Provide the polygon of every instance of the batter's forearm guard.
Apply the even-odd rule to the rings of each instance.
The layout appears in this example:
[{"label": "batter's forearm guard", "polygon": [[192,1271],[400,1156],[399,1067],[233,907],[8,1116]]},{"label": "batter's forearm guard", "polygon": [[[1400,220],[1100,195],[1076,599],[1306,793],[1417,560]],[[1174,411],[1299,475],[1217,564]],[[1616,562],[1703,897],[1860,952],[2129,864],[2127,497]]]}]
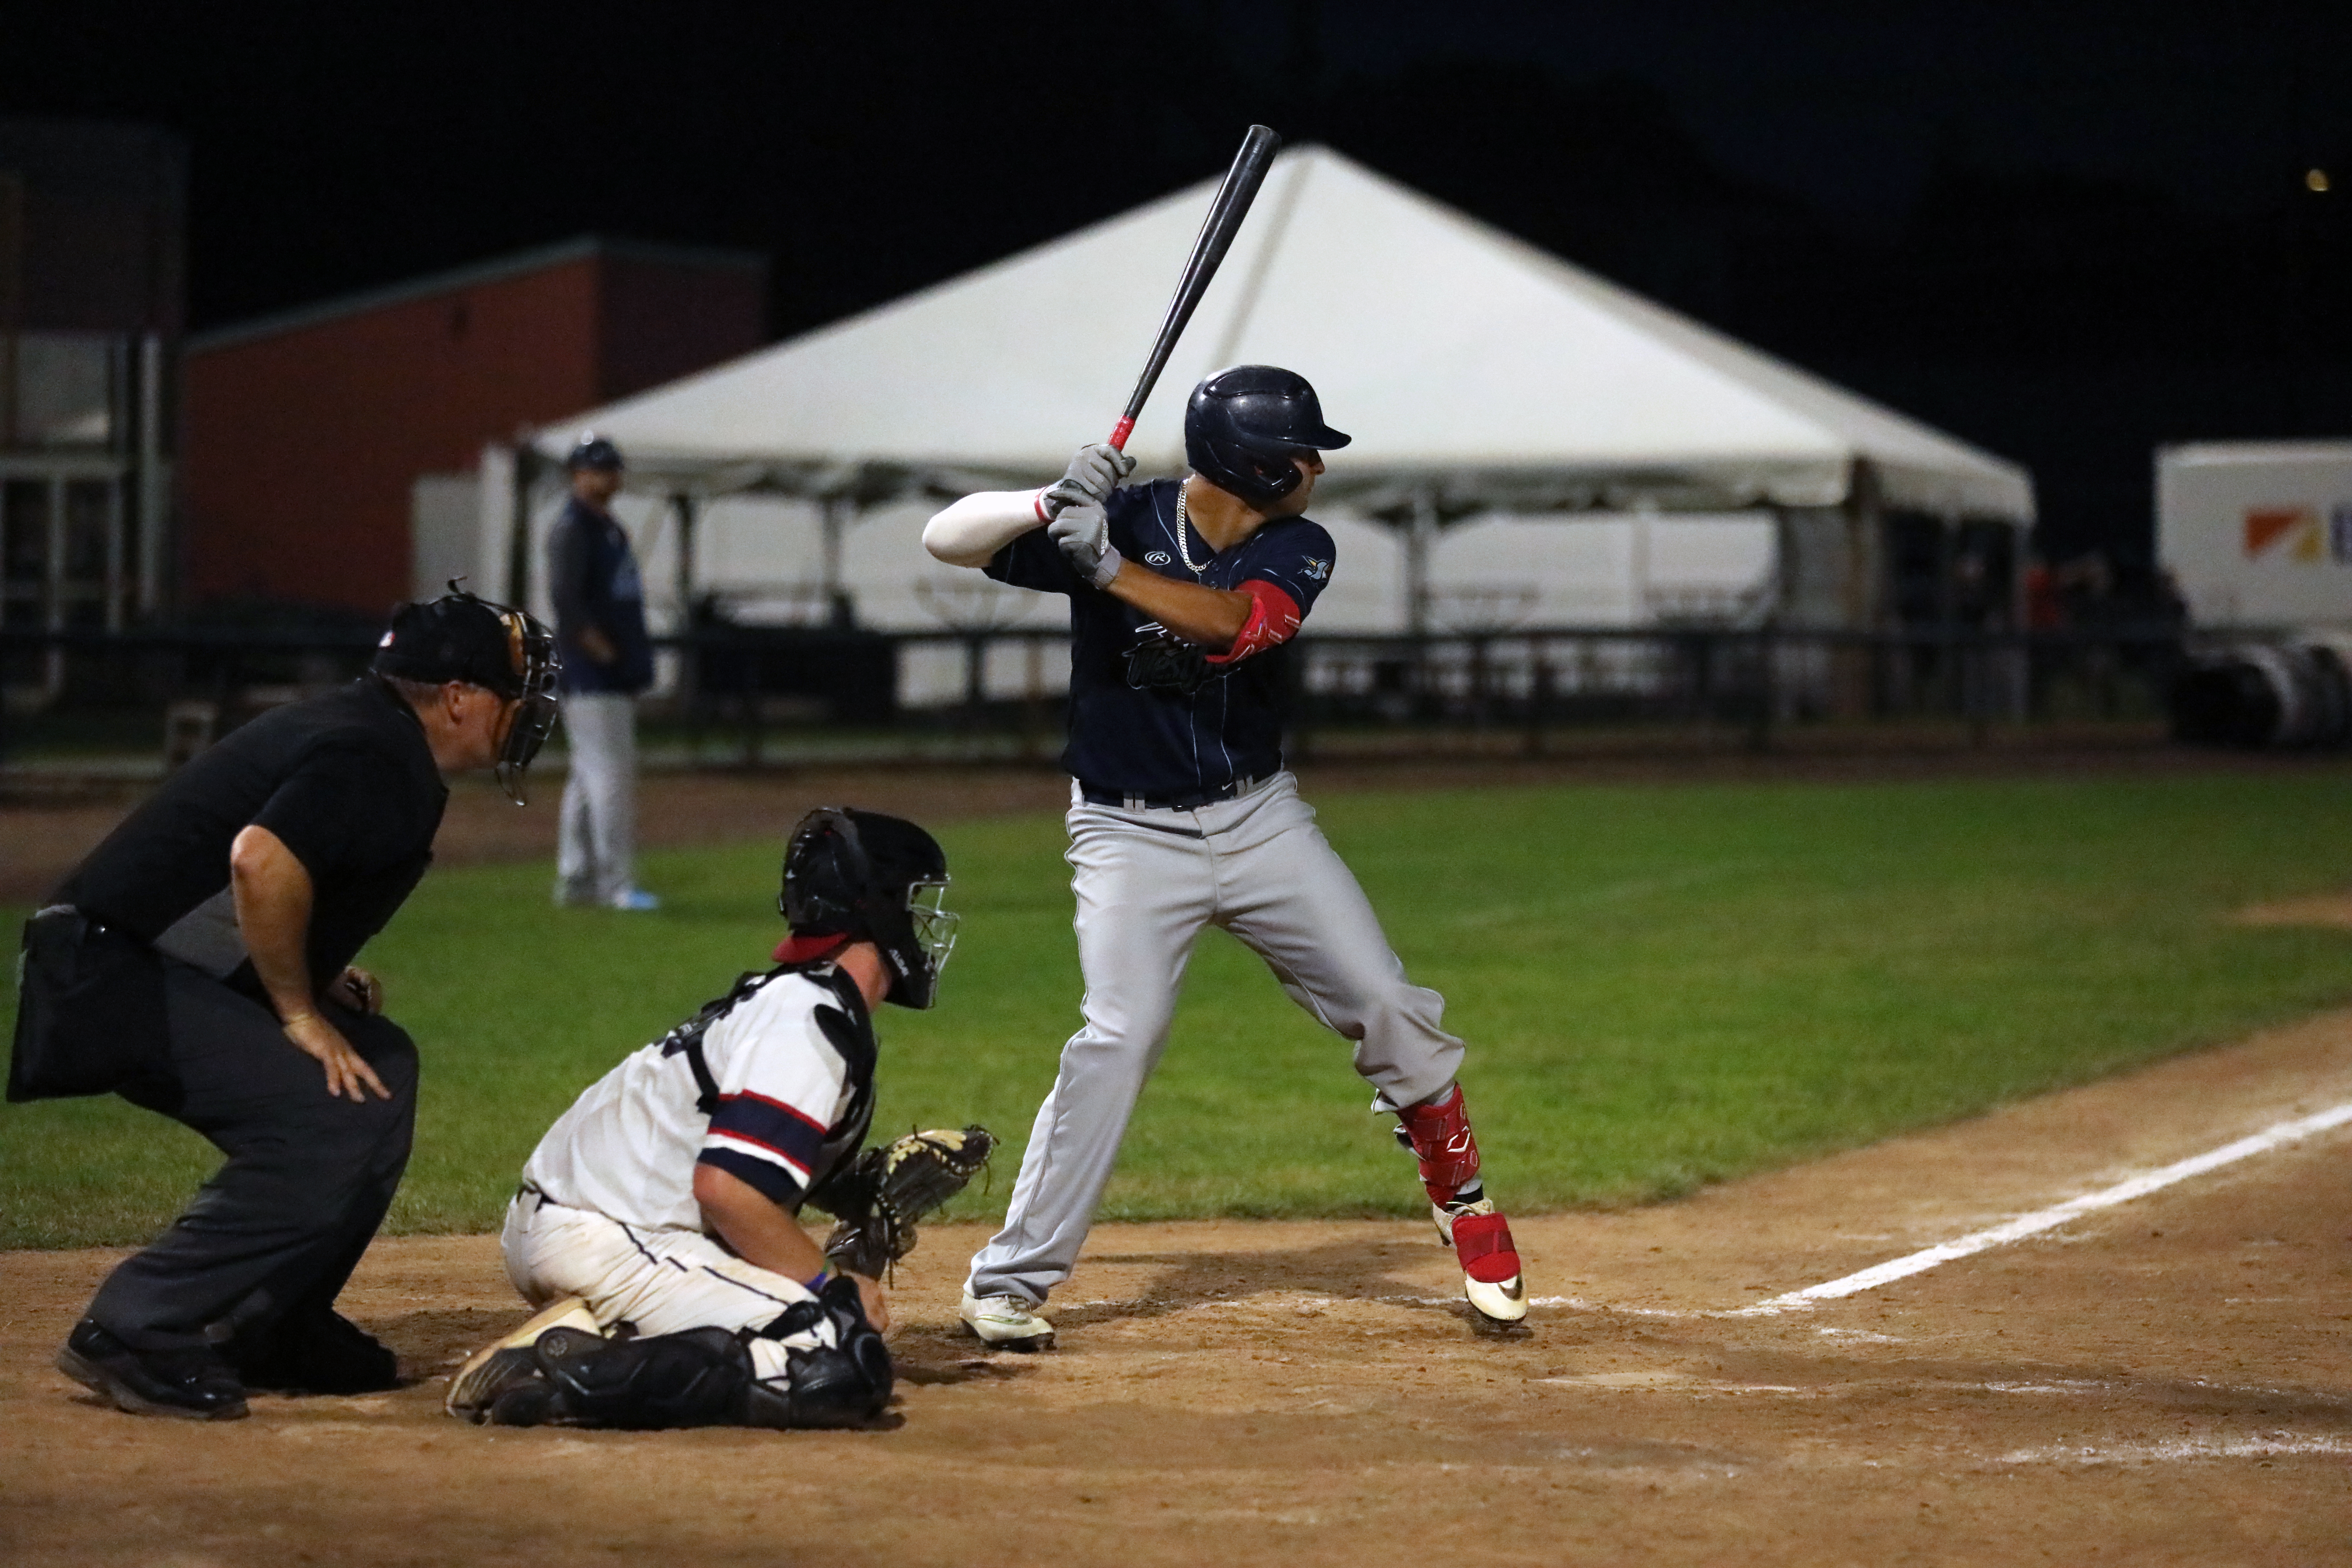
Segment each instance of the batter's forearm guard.
[{"label": "batter's forearm guard", "polygon": [[1205,663],[1215,666],[1237,663],[1288,640],[1300,627],[1304,617],[1294,599],[1276,584],[1255,578],[1239,585],[1238,591],[1251,598],[1252,605],[1244,626],[1225,653],[1205,655]]}]

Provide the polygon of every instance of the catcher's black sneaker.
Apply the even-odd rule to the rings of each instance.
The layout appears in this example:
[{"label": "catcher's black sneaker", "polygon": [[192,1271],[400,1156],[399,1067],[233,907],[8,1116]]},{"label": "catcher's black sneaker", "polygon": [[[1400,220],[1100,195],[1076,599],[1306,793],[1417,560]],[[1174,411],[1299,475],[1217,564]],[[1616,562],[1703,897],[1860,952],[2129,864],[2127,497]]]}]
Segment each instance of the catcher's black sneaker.
[{"label": "catcher's black sneaker", "polygon": [[232,1341],[226,1353],[247,1386],[289,1393],[342,1395],[388,1391],[399,1386],[397,1358],[390,1349],[331,1310],[285,1320],[251,1342]]},{"label": "catcher's black sneaker", "polygon": [[86,1319],[78,1323],[56,1359],[57,1369],[131,1414],[199,1420],[236,1419],[248,1415],[244,1389],[233,1369],[214,1351],[205,1346],[184,1351],[136,1352],[93,1321]]}]

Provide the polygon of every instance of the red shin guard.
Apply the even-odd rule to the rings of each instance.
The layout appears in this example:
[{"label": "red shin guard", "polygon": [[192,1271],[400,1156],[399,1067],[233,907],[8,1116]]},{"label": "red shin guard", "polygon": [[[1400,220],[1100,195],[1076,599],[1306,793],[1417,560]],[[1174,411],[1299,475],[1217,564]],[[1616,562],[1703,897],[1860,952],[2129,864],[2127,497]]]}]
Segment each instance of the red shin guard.
[{"label": "red shin guard", "polygon": [[1470,1279],[1491,1284],[1507,1284],[1519,1276],[1522,1268],[1505,1217],[1499,1214],[1461,1215],[1453,1222],[1453,1240],[1462,1268]]},{"label": "red shin guard", "polygon": [[1454,1200],[1456,1194],[1476,1178],[1480,1168],[1479,1155],[1468,1121],[1463,1092],[1457,1083],[1441,1102],[1411,1106],[1401,1112],[1401,1127],[1419,1162],[1419,1173],[1433,1204],[1442,1206]]}]

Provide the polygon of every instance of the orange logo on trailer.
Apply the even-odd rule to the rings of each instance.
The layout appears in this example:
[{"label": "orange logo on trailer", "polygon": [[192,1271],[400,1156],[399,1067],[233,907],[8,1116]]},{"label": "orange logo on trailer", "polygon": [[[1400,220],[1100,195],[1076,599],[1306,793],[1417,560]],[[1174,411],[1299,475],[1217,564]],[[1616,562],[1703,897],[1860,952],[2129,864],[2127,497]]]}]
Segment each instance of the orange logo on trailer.
[{"label": "orange logo on trailer", "polygon": [[2244,514],[2244,552],[2250,559],[2275,552],[2299,563],[2316,563],[2327,558],[2327,542],[2318,511],[2314,507],[2249,508]]}]

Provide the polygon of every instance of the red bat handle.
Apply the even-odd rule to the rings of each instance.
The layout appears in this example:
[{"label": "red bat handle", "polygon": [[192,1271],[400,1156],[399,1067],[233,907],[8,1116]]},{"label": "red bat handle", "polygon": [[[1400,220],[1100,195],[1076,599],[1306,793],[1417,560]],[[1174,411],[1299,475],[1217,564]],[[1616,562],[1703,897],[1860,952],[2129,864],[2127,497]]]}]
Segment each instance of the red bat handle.
[{"label": "red bat handle", "polygon": [[1108,440],[1108,446],[1123,452],[1125,442],[1129,437],[1136,422],[1134,417],[1123,416],[1117,423]]}]

